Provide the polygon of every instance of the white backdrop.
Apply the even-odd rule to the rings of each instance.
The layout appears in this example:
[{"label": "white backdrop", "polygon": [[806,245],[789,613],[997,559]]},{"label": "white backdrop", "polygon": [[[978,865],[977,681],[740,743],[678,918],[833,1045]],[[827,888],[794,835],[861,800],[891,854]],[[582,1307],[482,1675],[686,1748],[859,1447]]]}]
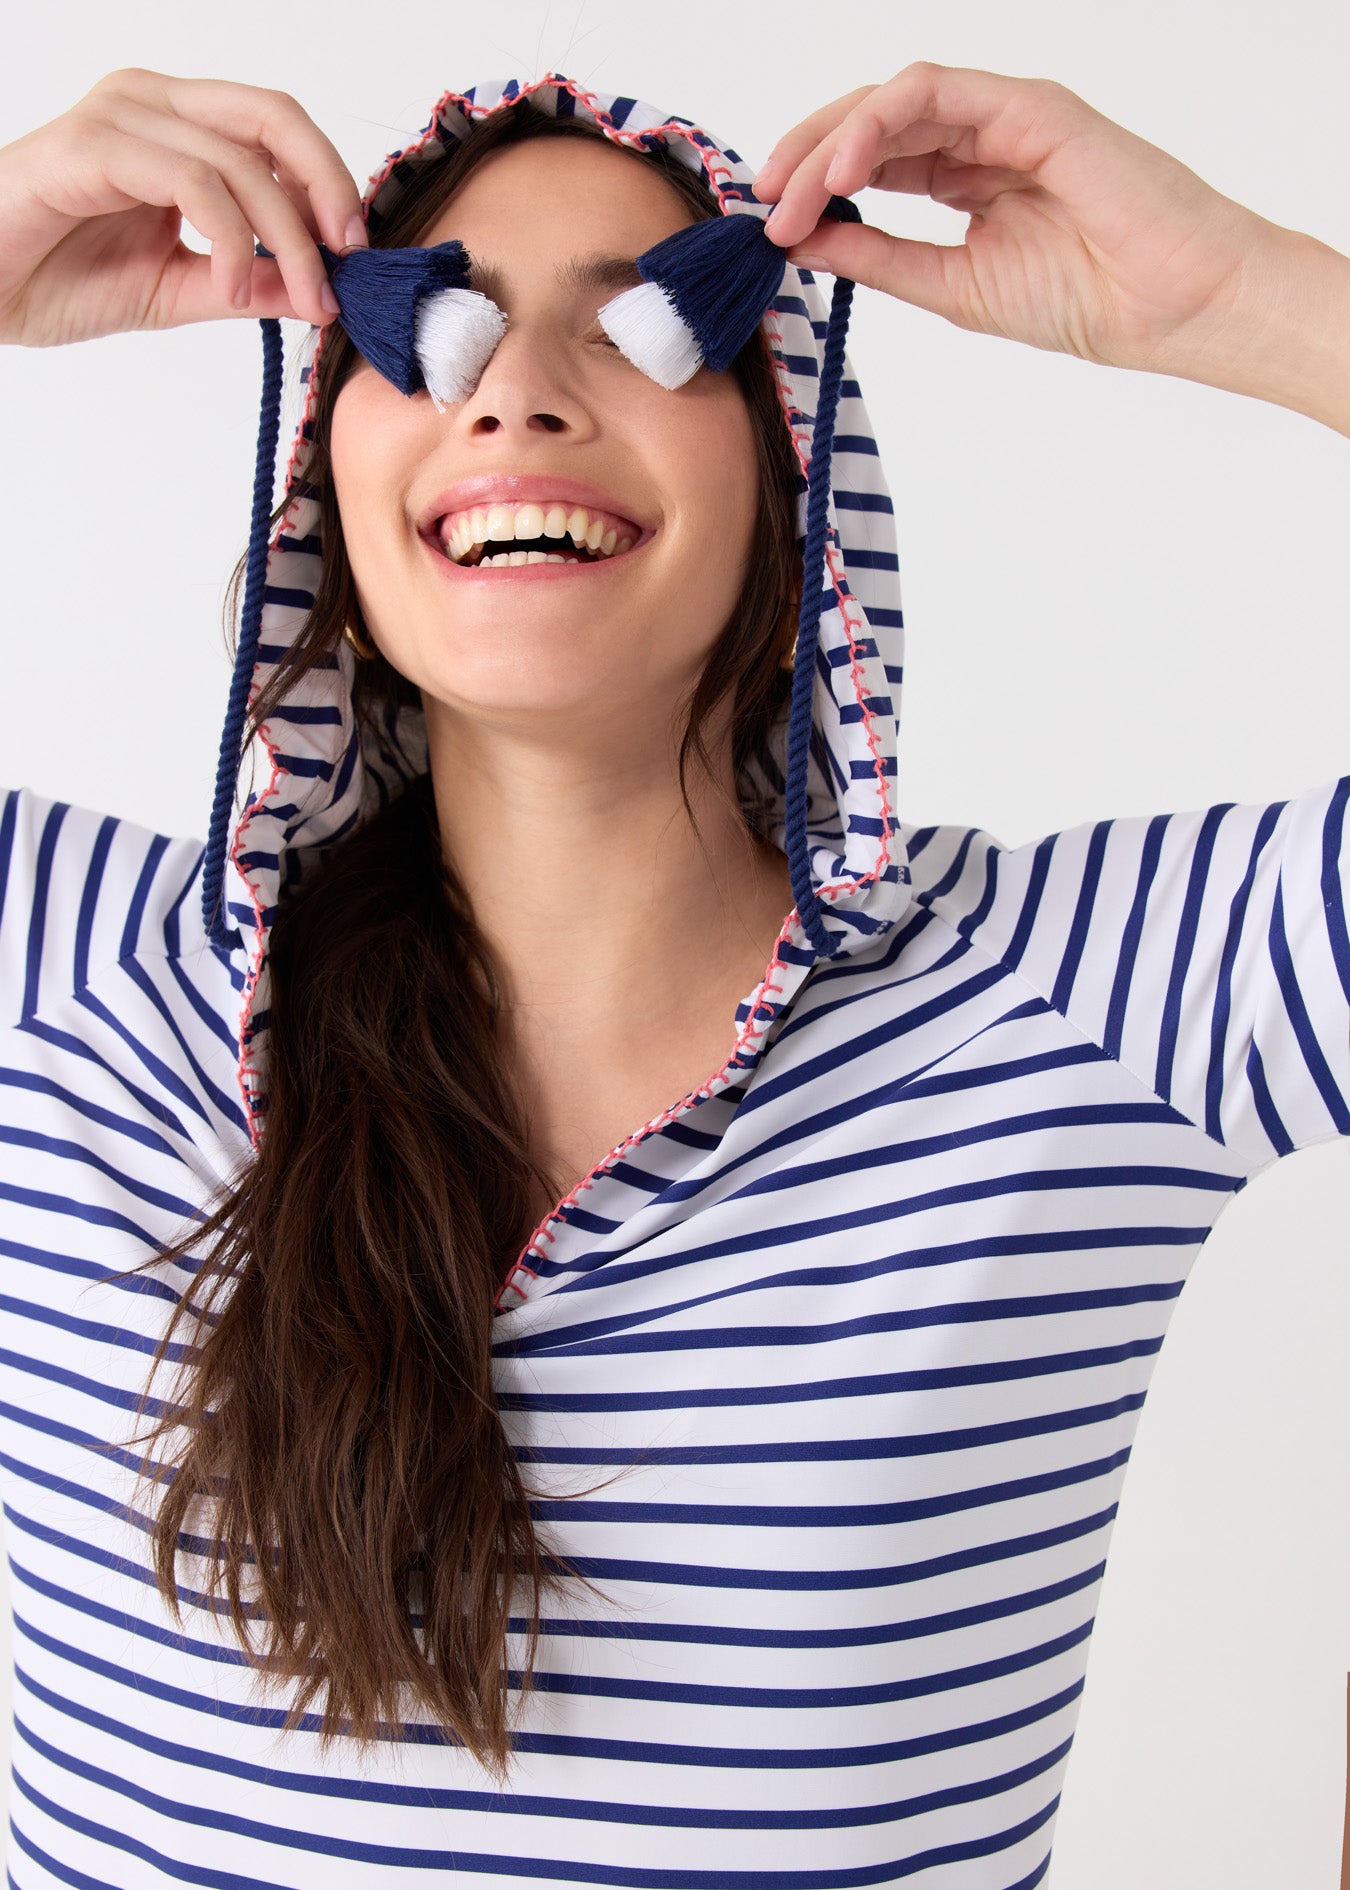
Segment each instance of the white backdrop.
[{"label": "white backdrop", "polygon": [[[1090,819],[1285,798],[1350,769],[1350,641],[1345,593],[1350,440],[1290,411],[1188,383],[1113,370],[962,331],[872,290],[857,290],[849,340],[896,507],[907,635],[899,792],[904,819],[981,824],[1010,846]],[[1341,1851],[1350,1637],[1349,1150],[1332,1142],[1287,1158],[1231,1204],[1204,1249],[1174,1315],[1143,1415],[1115,1533],[1058,1829],[1051,1890],[1268,1890],[1275,1884],[1334,1890]],[[274,10],[243,0],[223,9],[56,3],[8,22],[0,71],[0,145],[62,113],[102,74],[128,64],[291,91],[334,141],[361,187],[388,150],[414,137],[445,87],[556,70],[704,123],[757,167],[779,135],[816,107],[919,59],[1057,79],[1260,214],[1350,252],[1350,163],[1345,136],[1350,20],[1342,1],[1152,0],[1105,11],[1062,0],[1009,9],[1002,1],[780,0],[771,8],[588,0],[453,8],[417,0],[387,12],[348,0]],[[204,838],[229,672],[220,621],[226,580],[247,539],[262,365],[258,322],[247,318],[48,351],[1,349],[0,781]],[[967,220],[928,201],[865,191],[863,216],[894,232],[959,243]]]}]

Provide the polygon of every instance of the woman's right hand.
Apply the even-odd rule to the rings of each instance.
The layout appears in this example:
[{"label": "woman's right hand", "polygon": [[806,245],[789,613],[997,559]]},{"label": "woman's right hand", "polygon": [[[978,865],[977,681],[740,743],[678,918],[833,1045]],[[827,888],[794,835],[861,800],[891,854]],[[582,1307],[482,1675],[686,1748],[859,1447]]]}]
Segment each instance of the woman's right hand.
[{"label": "woman's right hand", "polygon": [[[324,326],[335,312],[320,299],[329,284],[317,241],[339,252],[364,239],[348,226],[362,222],[361,194],[334,146],[289,93],[222,80],[181,78],[131,66],[104,76],[68,111],[0,149],[0,341],[45,348],[125,331],[154,330],[226,317],[282,317]],[[184,216],[211,244],[210,255],[188,249],[178,234]],[[254,257],[255,235],[275,258]],[[250,299],[236,307],[236,291],[252,286]]]}]

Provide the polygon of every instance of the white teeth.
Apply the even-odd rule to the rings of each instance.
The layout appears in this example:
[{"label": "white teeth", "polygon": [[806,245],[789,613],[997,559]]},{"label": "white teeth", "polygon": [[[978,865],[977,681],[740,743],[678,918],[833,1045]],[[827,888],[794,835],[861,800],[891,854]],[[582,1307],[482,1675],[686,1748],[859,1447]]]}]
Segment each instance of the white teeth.
[{"label": "white teeth", "polygon": [[[578,550],[586,549],[595,559],[613,556],[631,549],[636,540],[632,534],[620,535],[618,530],[579,506],[568,510],[562,502],[550,502],[547,507],[533,501],[514,506],[501,502],[448,517],[441,525],[441,541],[447,556],[461,564],[485,543],[548,538],[564,541],[569,537]],[[479,563],[496,562],[512,554],[498,554],[494,559],[480,559]],[[534,554],[547,557],[558,554]]]},{"label": "white teeth", "polygon": [[471,568],[480,569],[495,566],[512,566],[545,562],[554,563],[581,564],[585,561],[578,557],[553,554],[515,552],[517,553],[500,553],[484,559],[476,566]]}]

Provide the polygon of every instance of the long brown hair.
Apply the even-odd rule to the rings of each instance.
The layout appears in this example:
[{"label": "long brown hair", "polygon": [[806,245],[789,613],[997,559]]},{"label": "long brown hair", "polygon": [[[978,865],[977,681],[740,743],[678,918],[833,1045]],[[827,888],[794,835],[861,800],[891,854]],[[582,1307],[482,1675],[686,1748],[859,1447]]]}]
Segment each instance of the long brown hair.
[{"label": "long brown hair", "polygon": [[[281,898],[271,932],[267,1110],[259,1146],[184,1236],[141,1265],[192,1262],[195,1270],[156,1349],[150,1385],[185,1316],[194,1319],[163,1414],[142,1441],[164,1447],[143,1473],[164,1490],[151,1531],[157,1586],[179,1620],[178,1557],[194,1555],[201,1602],[227,1614],[252,1665],[295,1689],[287,1730],[321,1700],[320,1741],[398,1739],[405,1708],[420,1707],[503,1782],[509,1769],[507,1637],[518,1583],[531,1597],[521,1693],[532,1683],[545,1590],[582,1575],[539,1543],[519,1462],[501,1423],[491,1372],[494,1296],[534,1226],[534,1190],[564,1194],[529,1152],[528,1101],[513,1093],[500,1049],[501,975],[441,841],[427,774],[328,852],[301,890]],[[760,480],[757,522],[743,592],[694,688],[678,760],[682,797],[697,831],[684,780],[690,754],[712,775],[701,729],[729,696],[735,777],[761,748],[791,686],[780,661],[795,632],[800,582],[797,497],[803,482],[762,328],[731,365],[755,427]],[[332,660],[347,621],[364,634],[334,495],[329,450],[332,404],[359,355],[338,323],[325,332],[318,362],[308,479],[320,493],[323,566],[313,608],[290,655],[252,705],[251,734],[310,665]],[[487,153],[524,138],[605,135],[588,120],[552,117],[523,99],[492,113],[415,176],[389,217],[369,216],[372,244],[411,246]],[[355,688],[359,720],[421,698],[382,656],[359,664]],[[630,155],[657,167],[695,220],[721,211],[704,179],[660,144]],[[762,833],[763,810],[741,797],[746,827]],[[227,598],[233,614],[245,561],[239,562]]]}]

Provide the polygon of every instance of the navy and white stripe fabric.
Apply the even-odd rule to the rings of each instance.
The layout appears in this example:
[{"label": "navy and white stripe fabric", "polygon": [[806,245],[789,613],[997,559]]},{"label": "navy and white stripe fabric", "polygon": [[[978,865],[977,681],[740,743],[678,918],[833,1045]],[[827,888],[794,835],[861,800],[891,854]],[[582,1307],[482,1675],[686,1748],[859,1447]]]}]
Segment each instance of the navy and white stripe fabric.
[{"label": "navy and white stripe fabric", "polygon": [[[1013,850],[976,828],[906,826],[894,806],[902,625],[891,513],[871,431],[848,369],[835,447],[829,606],[821,618],[810,822],[814,881],[840,949],[818,958],[790,914],[764,978],[728,1020],[727,1064],[614,1150],[539,1227],[499,1294],[493,1364],[506,1427],[527,1458],[542,1534],[605,1592],[551,1611],[506,1793],[425,1726],[376,1754],[321,1758],[312,1721],[295,1734],[183,1567],[184,1629],[176,1630],[154,1591],[127,1440],[152,1349],[187,1270],[106,1283],[171,1237],[266,1133],[266,933],[281,888],[426,763],[412,718],[356,750],[347,651],[273,718],[234,823],[227,885],[238,947],[211,946],[200,916],[204,844],[18,790],[0,814],[0,1468],[17,1649],[8,1881],[17,1886],[322,1887],[584,1884],[647,1890],[825,1890],[902,1883],[926,1890],[1026,1890],[1045,1881],[1116,1508],[1152,1366],[1196,1254],[1227,1202],[1279,1155],[1350,1132],[1349,775],[1274,803],[1090,823]],[[301,420],[287,478],[295,496],[271,552],[259,682],[303,623],[321,557]],[[706,133],[633,100],[594,96],[554,75],[535,95],[630,137],[661,127],[726,190],[748,190],[745,165]],[[811,278],[789,275],[770,321],[787,424],[807,438],[824,312]],[[499,84],[440,99],[419,151],[525,89]],[[781,755],[765,758],[756,786],[782,794]],[[395,153],[371,190],[394,189],[410,154]]]}]

